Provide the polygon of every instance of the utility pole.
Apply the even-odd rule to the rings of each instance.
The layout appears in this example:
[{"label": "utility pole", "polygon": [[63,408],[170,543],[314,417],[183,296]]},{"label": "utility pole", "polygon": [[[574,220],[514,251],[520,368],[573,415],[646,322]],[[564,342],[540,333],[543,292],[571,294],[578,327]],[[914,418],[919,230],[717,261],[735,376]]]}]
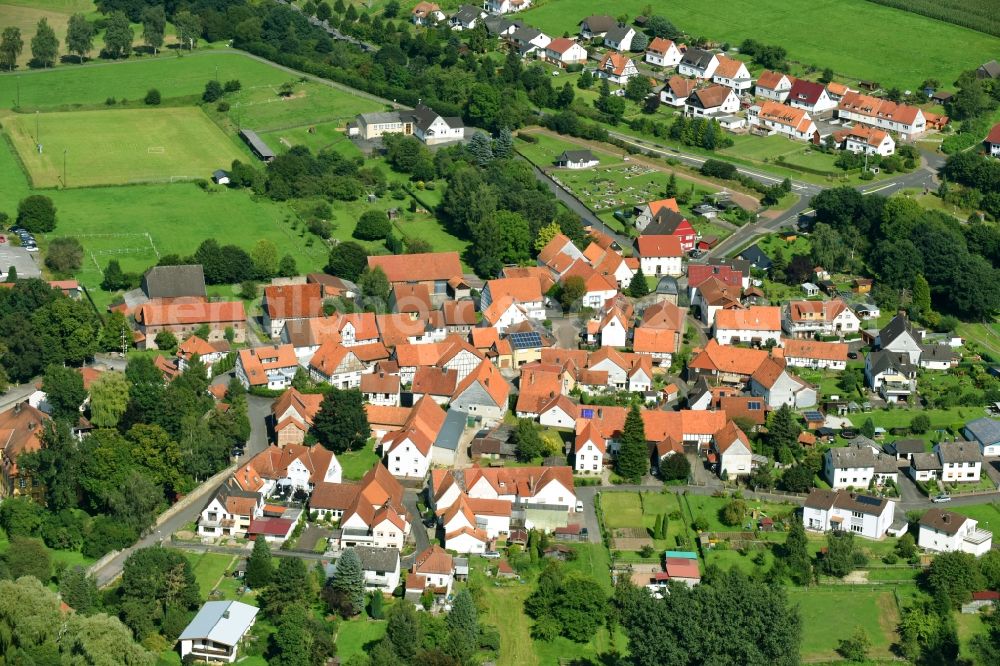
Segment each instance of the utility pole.
[{"label": "utility pole", "polygon": [[122,327],[121,334],[121,354],[122,358],[126,357],[127,348],[126,335],[126,329]]},{"label": "utility pole", "polygon": [[64,148],[63,173],[63,188],[67,187],[67,172],[66,168],[67,154],[67,150],[68,149]]},{"label": "utility pole", "polygon": [[16,85],[16,108],[20,109],[20,76],[15,77]]}]

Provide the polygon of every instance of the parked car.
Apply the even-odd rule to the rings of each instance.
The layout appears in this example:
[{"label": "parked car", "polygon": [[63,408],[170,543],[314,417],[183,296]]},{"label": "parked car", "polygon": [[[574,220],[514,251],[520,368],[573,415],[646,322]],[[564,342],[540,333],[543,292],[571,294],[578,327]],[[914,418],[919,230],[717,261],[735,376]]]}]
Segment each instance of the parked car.
[{"label": "parked car", "polygon": [[584,508],[583,502],[579,499],[576,503],[576,512],[583,512]]},{"label": "parked car", "polygon": [[847,355],[849,359],[857,359],[859,355],[858,354],[857,352],[850,351]]},{"label": "parked car", "polygon": [[502,555],[496,551],[486,551],[481,555],[485,558],[490,559],[499,559]]},{"label": "parked car", "polygon": [[943,503],[951,501],[952,498],[946,494],[939,494],[932,499],[932,502],[937,503]]}]

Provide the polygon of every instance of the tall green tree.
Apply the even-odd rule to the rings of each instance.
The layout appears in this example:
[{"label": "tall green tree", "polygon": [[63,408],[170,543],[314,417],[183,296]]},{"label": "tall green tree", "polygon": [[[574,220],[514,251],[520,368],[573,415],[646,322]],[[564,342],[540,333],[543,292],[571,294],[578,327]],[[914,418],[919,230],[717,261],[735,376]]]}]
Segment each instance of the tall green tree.
[{"label": "tall green tree", "polygon": [[293,606],[305,604],[314,594],[314,582],[302,560],[296,557],[281,558],[270,583],[260,594],[261,605],[263,609],[270,617],[277,618],[286,609]]},{"label": "tall green tree", "polygon": [[80,13],[76,13],[71,16],[68,23],[66,38],[65,37],[66,48],[69,53],[77,55],[78,61],[82,63],[84,59],[93,49],[93,44],[95,33],[94,25],[87,20],[84,14]]},{"label": "tall green tree", "polygon": [[866,564],[867,558],[855,542],[853,532],[834,531],[827,534],[827,551],[820,562],[820,569],[828,575],[842,578],[852,571]]},{"label": "tall green tree", "polygon": [[77,565],[64,570],[59,579],[59,591],[62,598],[75,612],[85,615],[91,614],[99,610],[101,603],[100,594],[97,588],[95,579],[83,566]]},{"label": "tall green tree", "polygon": [[341,555],[336,564],[328,585],[331,591],[340,595],[342,599],[349,604],[350,615],[355,615],[361,612],[364,606],[365,594],[365,587],[364,574],[361,561],[355,549],[347,548]]},{"label": "tall green tree", "polygon": [[62,366],[51,365],[46,369],[42,382],[42,390],[46,395],[46,401],[51,409],[51,413],[54,418],[66,418],[74,422],[80,417],[80,408],[87,396],[87,391],[84,387],[82,375],[75,369]]},{"label": "tall green tree", "polygon": [[471,662],[479,645],[479,629],[476,606],[468,589],[464,589],[456,595],[451,610],[445,620],[449,635],[446,645],[446,652],[460,664],[467,664]]},{"label": "tall green tree", "polygon": [[787,405],[783,405],[769,415],[767,426],[768,432],[766,440],[770,454],[777,460],[783,463],[790,463],[794,458],[794,452],[798,445],[798,438],[802,430],[793,411]]},{"label": "tall green tree", "polygon": [[512,157],[514,152],[513,142],[513,138],[510,128],[504,127],[497,132],[494,142],[493,149],[493,156],[499,159],[506,159]]},{"label": "tall green tree", "polygon": [[970,599],[973,592],[983,589],[985,585],[985,579],[982,574],[977,560],[972,554],[961,552],[950,552],[937,555],[932,562],[927,572],[927,585],[933,593],[943,596],[953,607],[957,607]]},{"label": "tall green tree", "polygon": [[326,394],[314,419],[311,431],[322,445],[338,454],[362,449],[372,435],[360,391],[353,389],[333,389]]},{"label": "tall green tree", "polygon": [[575,642],[588,642],[603,623],[608,609],[608,598],[597,582],[591,577],[579,572],[564,572],[560,564],[552,563],[543,572],[539,579],[538,587],[525,602],[525,612],[535,620],[533,635],[544,640],[551,640],[560,634]]},{"label": "tall green tree", "polygon": [[54,30],[48,23],[47,18],[42,17],[39,21],[36,27],[36,32],[31,41],[32,56],[34,61],[46,68],[55,64],[58,53],[59,41]]},{"label": "tall green tree", "polygon": [[36,451],[22,454],[18,460],[19,465],[35,480],[44,486],[47,509],[54,512],[77,507],[78,488],[82,458],[68,424],[65,420],[45,423],[42,435],[41,448]]},{"label": "tall green tree", "polygon": [[162,5],[147,6],[143,11],[141,19],[142,27],[142,38],[145,45],[153,49],[155,55],[159,49],[163,46],[166,27],[166,17],[164,9]]},{"label": "tall green tree", "polygon": [[391,647],[393,653],[404,663],[413,663],[413,659],[422,641],[420,620],[412,603],[394,604],[390,610],[386,630],[386,639]]},{"label": "tall green tree", "polygon": [[23,50],[24,45],[22,36],[19,28],[15,26],[9,26],[4,28],[0,36],[0,66],[10,71],[16,66],[17,60]]},{"label": "tall green tree", "polygon": [[930,286],[926,279],[922,274],[917,274],[913,281],[912,302],[912,309],[916,318],[923,318],[931,313],[931,299]]},{"label": "tall green tree", "polygon": [[522,462],[529,462],[541,456],[544,451],[544,446],[536,424],[532,419],[519,419],[514,434],[514,440],[517,459]]},{"label": "tall green tree", "polygon": [[628,295],[634,298],[641,298],[649,294],[649,287],[646,281],[646,278],[640,265],[637,269],[628,287]]},{"label": "tall green tree", "polygon": [[357,282],[366,308],[376,312],[384,312],[388,307],[391,286],[385,273],[380,266],[374,268],[366,267],[362,272]]},{"label": "tall green tree", "polygon": [[808,585],[812,579],[812,564],[808,549],[808,539],[801,521],[794,520],[785,543],[780,550],[780,555],[788,570],[790,579],[797,585]]},{"label": "tall green tree", "polygon": [[308,621],[306,609],[300,605],[290,605],[281,613],[276,632],[273,637],[272,650],[267,663],[282,666],[312,666],[311,652],[312,644],[312,637],[306,626]]},{"label": "tall green tree", "polygon": [[187,46],[191,51],[195,46],[202,29],[201,20],[198,16],[186,10],[178,11],[174,16],[173,21],[178,39],[182,45]]},{"label": "tall green tree", "polygon": [[91,423],[100,428],[115,428],[127,409],[130,385],[123,372],[113,371],[103,372],[90,386],[90,403]]},{"label": "tall green tree", "polygon": [[641,412],[637,406],[633,404],[626,418],[616,460],[616,468],[619,475],[630,481],[638,481],[648,473],[650,456]]},{"label": "tall green tree", "polygon": [[122,11],[114,11],[106,18],[104,39],[105,49],[109,56],[116,59],[127,56],[131,53],[134,36],[128,17]]},{"label": "tall green tree", "polygon": [[256,539],[251,555],[247,561],[245,576],[245,582],[251,589],[258,590],[267,586],[271,581],[273,574],[273,568],[272,557],[269,545],[265,539]]}]

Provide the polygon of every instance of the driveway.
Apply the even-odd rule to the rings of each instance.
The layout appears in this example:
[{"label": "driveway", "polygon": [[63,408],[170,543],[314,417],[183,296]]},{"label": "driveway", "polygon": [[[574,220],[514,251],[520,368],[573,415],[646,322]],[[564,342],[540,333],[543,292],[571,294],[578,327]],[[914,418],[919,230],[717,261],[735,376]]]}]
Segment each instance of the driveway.
[{"label": "driveway", "polygon": [[422,524],[422,517],[417,504],[419,490],[407,488],[404,492],[403,502],[404,506],[410,514],[412,522],[411,533],[414,538],[416,546],[416,552],[420,553],[429,547],[431,540],[426,527]]},{"label": "driveway", "polygon": [[563,349],[578,349],[579,347],[581,329],[579,325],[578,320],[574,317],[565,317],[552,320],[552,330],[556,339],[557,347]]}]

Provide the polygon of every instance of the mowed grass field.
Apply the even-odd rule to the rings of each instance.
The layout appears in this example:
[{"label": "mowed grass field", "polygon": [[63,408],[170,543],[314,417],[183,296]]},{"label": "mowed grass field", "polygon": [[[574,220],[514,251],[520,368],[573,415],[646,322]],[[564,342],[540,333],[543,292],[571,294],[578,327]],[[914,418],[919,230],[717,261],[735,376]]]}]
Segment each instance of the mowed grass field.
[{"label": "mowed grass field", "polygon": [[[22,114],[8,116],[4,124],[22,161],[29,173],[34,187],[79,187],[208,178],[214,169],[228,168],[234,159],[245,158],[234,142],[213,124],[199,107]],[[65,150],[66,182],[62,182]],[[42,143],[43,152],[36,151],[36,142]]]},{"label": "mowed grass field", "polygon": [[0,75],[0,108],[14,108],[17,97],[19,81],[21,109],[26,110],[63,108],[68,110],[81,105],[103,104],[110,96],[116,99],[141,100],[150,88],[156,87],[164,98],[200,95],[207,81],[218,76],[220,81],[239,79],[244,88],[279,85],[293,77],[287,72],[239,53],[203,51],[196,50],[192,53],[183,52],[160,58],[134,58],[118,63],[99,63],[83,66],[62,66],[48,70],[32,70]]},{"label": "mowed grass field", "polygon": [[839,641],[850,636],[858,625],[867,630],[871,643],[870,657],[890,660],[893,656],[889,648],[897,639],[895,627],[899,619],[899,612],[891,589],[854,588],[847,586],[841,588],[790,588],[788,592],[789,602],[798,605],[802,621],[802,639],[800,651],[801,660],[805,663],[814,662],[839,661],[840,657],[836,651]]},{"label": "mowed grass field", "polygon": [[[832,67],[837,74],[848,78],[877,80],[884,86],[915,87],[928,77],[951,83],[962,70],[976,67],[1000,52],[1000,39],[982,33],[891,8],[859,0],[677,0],[661,7],[654,4],[654,12],[665,16],[686,33],[736,45],[748,38],[786,48],[791,59],[820,68]],[[611,10],[599,0],[542,0],[538,6],[523,13],[519,18],[553,36],[577,33],[579,20],[592,14],[637,15],[649,4],[647,0],[622,0]]]}]

